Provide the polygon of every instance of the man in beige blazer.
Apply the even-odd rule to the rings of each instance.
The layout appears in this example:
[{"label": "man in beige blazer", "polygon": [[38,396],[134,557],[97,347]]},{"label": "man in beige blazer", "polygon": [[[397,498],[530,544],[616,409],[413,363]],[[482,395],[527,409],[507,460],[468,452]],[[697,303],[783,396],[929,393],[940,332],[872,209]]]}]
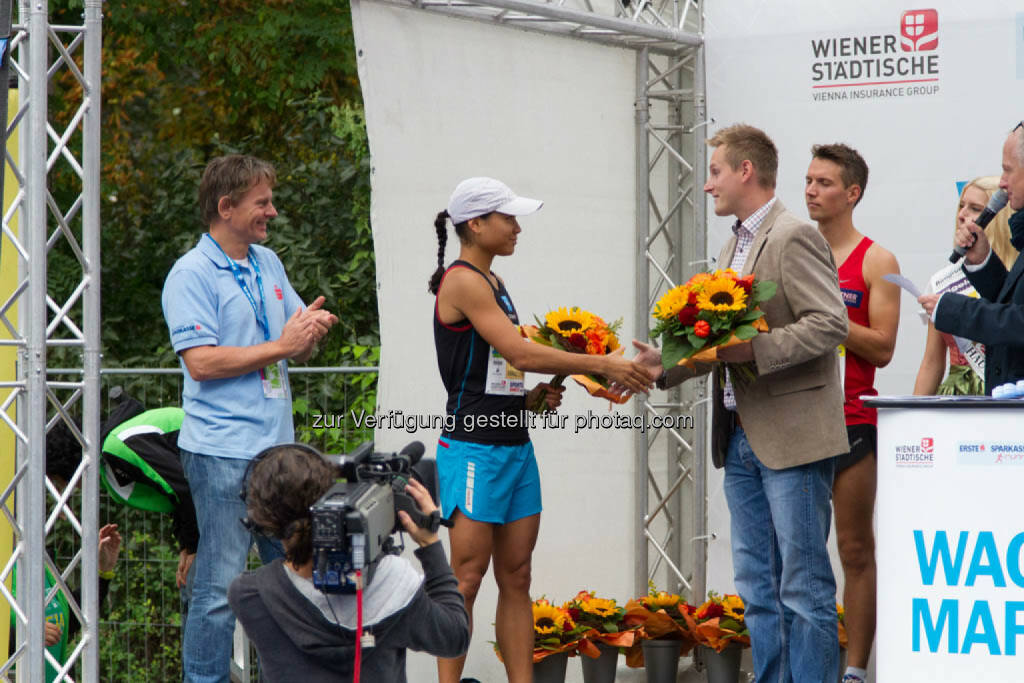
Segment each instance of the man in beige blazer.
[{"label": "man in beige blazer", "polygon": [[[835,456],[849,451],[836,349],[847,335],[848,322],[829,245],[815,227],[789,213],[774,194],[778,157],[774,143],[758,128],[736,124],[720,131],[707,142],[714,149],[704,190],[714,198],[716,215],[737,217],[733,236],[720,253],[718,266],[777,283],[777,294],[761,306],[771,331],[742,344],[719,350],[721,361],[751,364],[756,377],[747,381],[718,364],[701,366],[695,371],[679,366],[661,374],[657,384],[663,388],[712,370],[714,376],[712,455],[715,467],[725,467],[725,492],[730,511],[735,584],[746,605],[746,619],[751,635],[756,680],[819,683],[838,678],[838,650],[834,578],[826,546],[831,516],[830,500]],[[654,373],[660,372],[660,353],[653,347],[635,341],[639,359]]]}]

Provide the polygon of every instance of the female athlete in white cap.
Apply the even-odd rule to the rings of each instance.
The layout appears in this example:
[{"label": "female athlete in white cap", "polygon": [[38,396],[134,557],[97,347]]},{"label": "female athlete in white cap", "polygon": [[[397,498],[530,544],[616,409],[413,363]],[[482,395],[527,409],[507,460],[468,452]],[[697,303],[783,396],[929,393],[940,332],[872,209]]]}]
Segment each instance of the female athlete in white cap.
[{"label": "female athlete in white cap", "polygon": [[[448,394],[446,426],[437,448],[442,514],[455,523],[450,532],[452,566],[472,622],[472,609],[481,581],[492,559],[499,592],[495,631],[510,683],[532,681],[533,624],[530,595],[531,556],[538,534],[541,499],[538,471],[525,416],[526,406],[534,406],[544,391],[548,410],[560,405],[562,390],[542,383],[528,391],[524,385],[523,371],[559,374],[600,374],[635,392],[645,392],[652,380],[643,367],[618,355],[596,356],[574,354],[527,341],[519,334],[517,314],[502,280],[489,269],[495,256],[512,256],[521,229],[516,218],[537,211],[543,202],[518,196],[498,180],[477,177],[462,181],[434,222],[438,238],[438,266],[429,283],[429,291],[435,295],[434,334],[440,372]],[[465,658],[439,660],[439,683],[459,683]],[[446,220],[451,219],[460,242],[460,256],[445,269]]]}]

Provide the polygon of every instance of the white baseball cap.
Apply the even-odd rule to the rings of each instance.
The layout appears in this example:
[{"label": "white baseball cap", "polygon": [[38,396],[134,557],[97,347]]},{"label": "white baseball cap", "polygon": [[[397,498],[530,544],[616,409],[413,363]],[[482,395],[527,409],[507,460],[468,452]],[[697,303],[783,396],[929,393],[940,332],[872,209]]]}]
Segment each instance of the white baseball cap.
[{"label": "white baseball cap", "polygon": [[450,198],[447,209],[449,216],[455,225],[473,218],[493,212],[516,216],[532,214],[543,206],[543,201],[518,196],[506,185],[500,181],[487,177],[472,177],[464,180],[457,185]]}]

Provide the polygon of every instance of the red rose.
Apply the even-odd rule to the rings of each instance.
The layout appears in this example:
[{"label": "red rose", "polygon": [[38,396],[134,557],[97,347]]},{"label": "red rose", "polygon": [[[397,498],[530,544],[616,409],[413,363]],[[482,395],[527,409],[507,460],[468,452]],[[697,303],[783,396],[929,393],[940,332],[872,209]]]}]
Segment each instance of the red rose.
[{"label": "red rose", "polygon": [[693,325],[697,320],[697,316],[700,310],[695,306],[690,306],[688,305],[680,310],[677,314],[677,318],[682,325],[687,326]]},{"label": "red rose", "polygon": [[724,609],[722,605],[718,603],[711,602],[698,611],[695,615],[697,619],[704,620],[722,616],[724,612]]},{"label": "red rose", "polygon": [[688,296],[687,302],[687,306],[696,306],[697,302],[697,293],[693,291],[689,291]]},{"label": "red rose", "polygon": [[570,344],[581,351],[585,351],[587,344],[587,340],[584,334],[577,332],[573,332],[570,336],[568,340]]},{"label": "red rose", "polygon": [[704,338],[708,337],[711,331],[710,324],[706,321],[702,320],[698,320],[694,325],[694,335],[700,338]]},{"label": "red rose", "polygon": [[752,274],[742,278],[736,278],[735,281],[737,286],[743,289],[745,293],[749,295],[752,289],[754,279],[754,275]]}]

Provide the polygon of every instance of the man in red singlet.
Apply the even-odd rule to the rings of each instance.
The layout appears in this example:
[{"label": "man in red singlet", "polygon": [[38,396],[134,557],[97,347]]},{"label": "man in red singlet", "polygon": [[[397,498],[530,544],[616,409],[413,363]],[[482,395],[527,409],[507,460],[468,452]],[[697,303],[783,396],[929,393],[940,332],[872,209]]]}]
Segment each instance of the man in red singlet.
[{"label": "man in red singlet", "polygon": [[878,394],[874,387],[875,368],[886,366],[892,358],[899,316],[899,288],[881,277],[900,271],[895,256],[855,229],[851,214],[865,191],[869,170],[859,152],[843,144],[815,145],[806,177],[805,198],[809,214],[829,244],[838,267],[839,284],[849,317],[849,333],[839,350],[844,389],[844,410],[851,451],[837,459],[833,496],[839,553],[845,576],[844,601],[849,642],[847,664],[842,683],[864,683],[875,629],[876,565],[874,555],[873,515],[876,485],[876,409],[864,406],[861,396]]}]

